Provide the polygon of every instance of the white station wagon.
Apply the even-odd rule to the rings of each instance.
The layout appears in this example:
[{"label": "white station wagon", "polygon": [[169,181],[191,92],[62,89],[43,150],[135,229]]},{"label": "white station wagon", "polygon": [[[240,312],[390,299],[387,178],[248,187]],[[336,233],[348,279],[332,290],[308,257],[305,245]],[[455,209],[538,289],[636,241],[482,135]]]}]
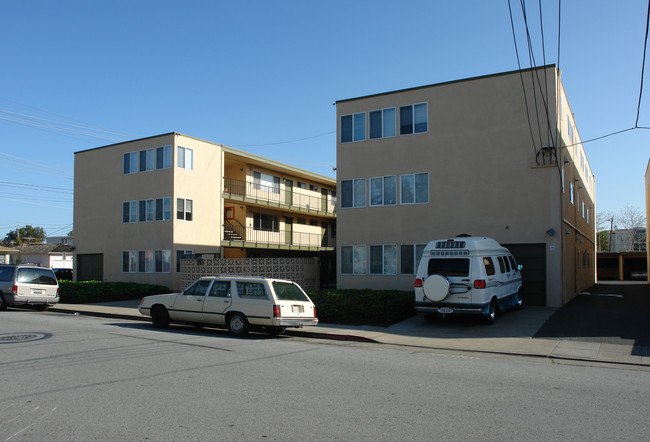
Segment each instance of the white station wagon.
[{"label": "white station wagon", "polygon": [[246,335],[251,327],[261,328],[274,335],[282,333],[286,327],[302,327],[306,325],[317,325],[318,321],[314,304],[298,284],[288,280],[273,279],[256,276],[225,276],[201,277],[181,293],[148,296],[142,299],[138,309],[141,314],[152,317],[153,326],[157,328],[167,328],[171,322],[189,323],[199,325],[226,326],[232,335],[239,336]]}]

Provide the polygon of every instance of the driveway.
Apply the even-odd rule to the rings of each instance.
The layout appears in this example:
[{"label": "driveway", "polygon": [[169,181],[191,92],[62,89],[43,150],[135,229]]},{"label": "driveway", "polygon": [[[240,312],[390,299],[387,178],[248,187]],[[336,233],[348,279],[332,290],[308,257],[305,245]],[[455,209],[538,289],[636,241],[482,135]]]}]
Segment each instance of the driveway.
[{"label": "driveway", "polygon": [[620,282],[601,282],[579,294],[571,301],[554,313],[537,332],[533,337],[589,342],[596,342],[609,344],[630,345],[634,347],[650,346],[650,289],[650,285],[643,282]]}]

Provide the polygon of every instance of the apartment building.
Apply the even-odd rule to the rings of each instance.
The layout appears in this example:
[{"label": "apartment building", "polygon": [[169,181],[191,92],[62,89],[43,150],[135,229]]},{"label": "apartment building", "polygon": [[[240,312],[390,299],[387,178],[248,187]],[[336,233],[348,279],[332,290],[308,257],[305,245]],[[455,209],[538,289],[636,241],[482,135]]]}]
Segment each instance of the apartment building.
[{"label": "apartment building", "polygon": [[337,176],[339,193],[337,253],[338,271],[337,285],[342,288],[412,289],[418,262],[427,241],[464,234],[492,237],[509,248],[524,267],[524,302],[536,305],[561,306],[577,293],[593,284],[595,279],[595,181],[570,108],[558,68],[550,66],[465,79],[337,101]]},{"label": "apartment building", "polygon": [[76,280],[128,281],[161,284],[175,290],[180,289],[180,260],[184,258],[309,257],[321,257],[321,284],[334,284],[336,181],[332,178],[313,173],[262,157],[178,133],[169,133],[161,135],[75,152],[74,211]]}]

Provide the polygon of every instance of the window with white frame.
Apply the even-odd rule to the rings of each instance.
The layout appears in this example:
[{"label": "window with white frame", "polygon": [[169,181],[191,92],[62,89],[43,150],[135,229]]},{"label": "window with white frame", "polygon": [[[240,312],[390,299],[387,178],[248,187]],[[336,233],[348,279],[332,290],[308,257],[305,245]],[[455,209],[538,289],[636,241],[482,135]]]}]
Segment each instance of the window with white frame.
[{"label": "window with white frame", "polygon": [[428,107],[426,103],[413,104],[415,105],[400,106],[400,135],[407,135],[417,133],[423,133],[428,131]]},{"label": "window with white frame", "polygon": [[395,205],[397,200],[397,180],[396,176],[385,176],[383,177],[370,178],[370,206]]},{"label": "window with white frame", "polygon": [[123,273],[137,273],[138,263],[138,255],[137,251],[133,250],[122,251],[122,269]]},{"label": "window with white frame", "polygon": [[138,273],[149,273],[153,272],[154,268],[154,255],[153,250],[139,250],[138,253]]},{"label": "window with white frame", "polygon": [[428,173],[413,173],[415,174],[400,175],[400,204],[423,204],[429,202],[429,186]]},{"label": "window with white frame", "polygon": [[154,221],[154,199],[148,199],[146,200],[138,200],[138,222],[149,222]]},{"label": "window with white frame", "polygon": [[123,223],[133,223],[137,222],[138,218],[137,201],[128,201],[123,203]]},{"label": "window with white frame", "polygon": [[139,160],[139,152],[130,152],[124,154],[123,159],[123,173],[128,174],[137,173],[139,168],[138,162]]},{"label": "window with white frame", "polygon": [[426,244],[412,244],[408,245],[401,245],[400,256],[400,273],[410,275],[415,274],[422,256]]},{"label": "window with white frame", "polygon": [[390,137],[394,137],[396,134],[396,109],[393,107],[385,109],[373,111],[369,112],[369,139],[373,139]]},{"label": "window with white frame", "polygon": [[177,198],[177,219],[179,220],[192,221],[193,217],[193,200],[189,199]]},{"label": "window with white frame", "polygon": [[370,245],[370,274],[378,274],[393,275],[397,274],[397,245]]},{"label": "window with white frame", "polygon": [[366,182],[365,178],[358,178],[360,179],[346,180],[341,181],[341,208],[358,207],[366,207]]},{"label": "window with white frame", "polygon": [[255,230],[264,231],[279,232],[279,216],[262,213],[254,212],[253,215],[253,229]]},{"label": "window with white frame", "polygon": [[171,219],[171,200],[170,196],[165,198],[157,198],[155,201],[155,221],[165,221]]},{"label": "window with white frame", "polygon": [[570,203],[575,205],[574,200],[574,186],[573,182],[569,182],[570,199]]},{"label": "window with white frame", "polygon": [[266,192],[278,194],[280,193],[280,177],[275,176],[268,174],[260,172],[254,171],[253,175],[254,183],[254,189]]},{"label": "window with white frame", "polygon": [[157,273],[171,273],[171,250],[155,250],[154,253],[155,267],[154,271]]},{"label": "window with white frame", "polygon": [[171,168],[172,164],[172,146],[171,145],[167,146],[159,147],[156,150],[156,169],[162,169]]},{"label": "window with white frame", "polygon": [[177,167],[189,170],[193,170],[193,149],[179,146],[177,148]]},{"label": "window with white frame", "polygon": [[367,248],[363,245],[355,245],[353,246],[341,246],[341,274],[367,274]]},{"label": "window with white frame", "polygon": [[176,253],[176,272],[180,272],[181,270],[181,260],[184,259],[191,259],[193,255],[193,251],[189,250],[177,250]]},{"label": "window with white frame", "polygon": [[342,116],[340,128],[341,134],[341,143],[361,141],[365,140],[365,113],[357,113],[355,114]]},{"label": "window with white frame", "polygon": [[139,171],[142,172],[154,170],[155,162],[155,149],[147,149],[139,151]]}]

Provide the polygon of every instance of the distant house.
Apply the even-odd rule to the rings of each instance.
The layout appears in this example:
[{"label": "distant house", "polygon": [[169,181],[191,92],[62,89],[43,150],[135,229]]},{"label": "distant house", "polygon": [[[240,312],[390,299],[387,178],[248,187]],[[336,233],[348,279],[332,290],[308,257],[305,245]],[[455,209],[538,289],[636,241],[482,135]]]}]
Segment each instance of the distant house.
[{"label": "distant house", "polygon": [[27,263],[39,265],[43,267],[58,268],[73,268],[73,246],[62,244],[42,244],[24,244],[13,248],[14,254],[12,261],[16,262],[18,260],[23,263]]},{"label": "distant house", "polygon": [[7,264],[11,263],[11,256],[14,255],[14,256],[18,253],[15,249],[7,247],[1,246],[0,247],[0,264]]},{"label": "distant house", "polygon": [[70,236],[49,236],[44,240],[48,244],[64,244],[72,246],[74,246],[74,242],[72,237]]}]

